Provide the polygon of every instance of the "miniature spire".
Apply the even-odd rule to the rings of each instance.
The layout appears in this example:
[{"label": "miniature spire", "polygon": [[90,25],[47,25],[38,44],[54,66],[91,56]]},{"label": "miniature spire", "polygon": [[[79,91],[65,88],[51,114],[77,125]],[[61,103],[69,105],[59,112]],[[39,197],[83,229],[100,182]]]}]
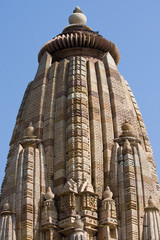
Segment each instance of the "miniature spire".
[{"label": "miniature spire", "polygon": [[74,14],[70,15],[69,20],[70,25],[74,24],[77,25],[86,25],[87,19],[86,17],[82,12],[80,8],[80,7],[77,6],[73,12],[73,13]]}]

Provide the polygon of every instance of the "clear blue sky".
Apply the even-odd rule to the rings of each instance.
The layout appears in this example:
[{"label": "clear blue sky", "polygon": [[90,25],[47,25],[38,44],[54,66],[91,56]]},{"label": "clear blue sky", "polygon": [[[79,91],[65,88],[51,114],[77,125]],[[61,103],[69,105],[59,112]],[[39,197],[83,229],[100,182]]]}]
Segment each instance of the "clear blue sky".
[{"label": "clear blue sky", "polygon": [[149,0],[114,0],[110,1],[106,0],[93,1],[89,0],[63,0],[59,1],[49,0],[7,0],[0,0],[0,82],[1,80],[0,106],[0,185],[4,176],[4,170],[7,159],[9,144],[20,104],[26,87],[29,82],[34,79],[38,65],[37,56],[40,49],[45,43],[62,31],[64,27],[68,25],[68,17],[78,4],[88,18],[87,25],[97,31],[102,35],[116,44],[119,49],[121,56],[121,60],[118,68],[120,72],[129,83],[139,105],[148,133],[154,153],[154,156],[157,167],[157,172],[160,180],[160,142],[159,138],[160,132],[160,112],[159,108],[160,100],[160,44],[160,0]]}]

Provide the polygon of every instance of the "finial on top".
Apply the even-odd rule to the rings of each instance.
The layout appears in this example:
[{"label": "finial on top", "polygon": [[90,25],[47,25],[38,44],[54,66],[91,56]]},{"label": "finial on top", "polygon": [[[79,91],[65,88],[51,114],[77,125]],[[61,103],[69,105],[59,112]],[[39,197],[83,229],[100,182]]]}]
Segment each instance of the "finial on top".
[{"label": "finial on top", "polygon": [[73,13],[82,13],[82,11],[79,6],[76,6],[75,11],[74,9]]},{"label": "finial on top", "polygon": [[69,18],[69,22],[72,26],[72,24],[79,25],[86,25],[87,19],[85,15],[83,14],[81,9],[79,9],[81,8],[77,6],[73,12],[72,16],[71,14]]}]

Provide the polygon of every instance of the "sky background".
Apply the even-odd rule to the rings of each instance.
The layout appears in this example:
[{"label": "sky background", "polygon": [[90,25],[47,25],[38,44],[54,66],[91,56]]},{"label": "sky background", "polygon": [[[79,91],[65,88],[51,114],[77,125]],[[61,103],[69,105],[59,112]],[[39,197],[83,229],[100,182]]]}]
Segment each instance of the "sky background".
[{"label": "sky background", "polygon": [[120,52],[121,58],[118,68],[120,72],[129,83],[137,101],[145,123],[151,143],[157,168],[157,173],[160,180],[160,141],[159,137],[160,133],[160,54],[160,0],[109,0],[67,0],[56,1],[52,0],[7,0],[0,0],[0,102],[0,186],[4,175],[4,169],[6,164],[10,141],[16,118],[27,84],[34,79],[38,65],[37,57],[40,49],[44,44],[55,36],[62,32],[63,28],[68,25],[68,18],[76,6],[79,5],[88,19],[87,24],[88,26],[116,44]]}]

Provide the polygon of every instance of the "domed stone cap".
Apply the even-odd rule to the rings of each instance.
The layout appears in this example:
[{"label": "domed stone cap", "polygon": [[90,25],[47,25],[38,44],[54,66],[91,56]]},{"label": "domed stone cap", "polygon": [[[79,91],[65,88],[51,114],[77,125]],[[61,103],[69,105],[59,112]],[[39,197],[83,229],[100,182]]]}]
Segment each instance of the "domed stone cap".
[{"label": "domed stone cap", "polygon": [[69,23],[71,24],[82,25],[86,25],[87,20],[86,16],[82,13],[81,9],[77,6],[73,12],[72,16],[71,14],[69,18]]},{"label": "domed stone cap", "polygon": [[108,185],[104,193],[103,194],[103,198],[106,199],[112,199],[113,195],[113,194],[110,189]]},{"label": "domed stone cap", "polygon": [[51,200],[54,199],[55,196],[50,187],[48,187],[47,192],[45,195],[45,199],[47,200]]},{"label": "domed stone cap", "polygon": [[[50,41],[45,44],[41,49],[38,56],[39,63],[42,57],[45,52],[49,53],[52,57],[52,61],[61,61],[62,59],[71,57],[76,56],[86,56],[100,58],[98,59],[103,60],[104,54],[108,52],[110,53],[114,60],[117,66],[120,60],[120,55],[118,50],[114,43],[104,38],[96,32],[92,31],[92,29],[85,25],[86,21],[85,19],[84,21],[85,16],[81,13],[81,10],[77,7],[74,12],[70,17],[70,22],[71,24],[64,29],[62,33],[57,36]],[[73,18],[74,15],[74,20]]]}]

